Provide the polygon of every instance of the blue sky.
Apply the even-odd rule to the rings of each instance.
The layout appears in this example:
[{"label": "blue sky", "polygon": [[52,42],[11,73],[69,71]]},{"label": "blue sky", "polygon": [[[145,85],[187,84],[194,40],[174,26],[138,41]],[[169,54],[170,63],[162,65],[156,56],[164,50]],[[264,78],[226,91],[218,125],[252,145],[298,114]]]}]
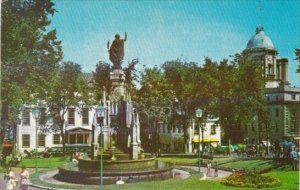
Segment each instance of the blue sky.
[{"label": "blue sky", "polygon": [[140,58],[140,65],[136,68],[141,69],[143,65],[150,67],[161,64],[166,61],[179,58],[189,61],[202,63],[206,55],[217,62],[231,55],[242,52],[246,47],[248,41],[255,33],[257,25],[262,24],[266,33],[271,39],[280,56],[289,58],[289,80],[292,85],[300,86],[300,77],[295,72],[297,64],[294,53],[294,48],[300,48],[300,0],[262,0],[262,15],[260,20],[258,14],[258,0],[150,0],[70,0],[54,0],[55,6],[58,12],[52,18],[51,28],[57,28],[58,37],[62,42],[64,57],[64,61],[72,61],[80,64],[85,72],[93,71],[97,62],[101,60],[109,63],[108,55],[106,44],[108,40],[112,41],[117,32],[124,38],[124,33],[128,31],[128,39],[125,44],[124,66],[129,61],[135,58]]}]

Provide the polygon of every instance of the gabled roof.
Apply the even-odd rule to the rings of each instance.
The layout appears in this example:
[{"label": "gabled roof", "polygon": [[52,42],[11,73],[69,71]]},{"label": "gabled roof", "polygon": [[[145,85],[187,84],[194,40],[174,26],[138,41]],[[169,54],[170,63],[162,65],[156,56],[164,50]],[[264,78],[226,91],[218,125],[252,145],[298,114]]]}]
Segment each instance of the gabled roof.
[{"label": "gabled roof", "polygon": [[71,129],[70,129],[66,131],[67,133],[74,132],[90,132],[93,130],[81,127],[76,127]]}]

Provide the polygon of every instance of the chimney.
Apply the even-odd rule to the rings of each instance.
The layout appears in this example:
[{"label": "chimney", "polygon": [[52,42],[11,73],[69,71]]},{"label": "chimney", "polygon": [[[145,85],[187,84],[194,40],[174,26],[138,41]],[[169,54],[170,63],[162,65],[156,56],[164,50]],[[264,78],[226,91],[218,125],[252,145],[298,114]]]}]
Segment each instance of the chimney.
[{"label": "chimney", "polygon": [[277,60],[281,62],[281,83],[284,84],[289,84],[288,79],[288,59],[286,58],[282,58]]}]

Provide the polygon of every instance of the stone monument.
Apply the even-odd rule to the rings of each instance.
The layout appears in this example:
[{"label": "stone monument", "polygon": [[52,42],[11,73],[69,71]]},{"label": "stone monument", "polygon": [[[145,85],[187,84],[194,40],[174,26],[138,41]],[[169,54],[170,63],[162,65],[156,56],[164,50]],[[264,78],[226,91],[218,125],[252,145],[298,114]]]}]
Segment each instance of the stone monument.
[{"label": "stone monument", "polygon": [[[127,34],[125,31],[125,38],[121,39],[119,34],[116,34],[114,40],[110,47],[110,43],[108,40],[107,46],[109,58],[113,65],[111,74],[110,75],[110,79],[112,82],[112,88],[110,96],[110,105],[111,109],[110,116],[110,124],[111,128],[114,128],[116,133],[112,134],[114,135],[112,139],[117,139],[116,146],[125,152],[131,152],[131,159],[138,159],[138,155],[140,152],[141,141],[140,140],[140,125],[138,119],[138,112],[134,109],[131,101],[130,94],[126,89],[124,82],[125,80],[125,75],[122,69],[122,64],[124,57],[124,43],[127,39]],[[111,142],[115,143],[114,140]]]},{"label": "stone monument", "polygon": [[110,77],[112,84],[111,94],[107,95],[110,99],[106,100],[106,93],[104,89],[101,105],[105,108],[105,113],[100,117],[96,112],[94,116],[93,126],[97,128],[98,138],[96,142],[99,142],[101,149],[97,147],[98,159],[79,158],[77,163],[69,163],[59,168],[58,179],[68,182],[84,184],[114,184],[119,177],[126,179],[133,178],[139,181],[145,181],[160,180],[172,178],[173,174],[172,170],[174,165],[157,161],[153,155],[143,153],[141,148],[140,129],[139,115],[137,109],[135,109],[131,100],[129,91],[127,91],[124,82],[126,78],[121,66],[124,56],[124,43],[127,39],[127,33],[125,33],[125,39],[120,39],[120,35],[116,35],[111,47],[108,41],[107,46],[109,54],[109,58],[113,65]]},{"label": "stone monument", "polygon": [[111,96],[112,100],[123,99],[125,98],[126,90],[124,86],[125,76],[124,72],[121,65],[123,61],[124,55],[124,43],[127,39],[127,34],[125,31],[125,38],[121,39],[119,34],[116,34],[113,42],[110,47],[110,42],[108,41],[107,45],[109,56],[110,61],[113,63],[112,71],[110,75],[110,78],[112,82],[112,92]]}]

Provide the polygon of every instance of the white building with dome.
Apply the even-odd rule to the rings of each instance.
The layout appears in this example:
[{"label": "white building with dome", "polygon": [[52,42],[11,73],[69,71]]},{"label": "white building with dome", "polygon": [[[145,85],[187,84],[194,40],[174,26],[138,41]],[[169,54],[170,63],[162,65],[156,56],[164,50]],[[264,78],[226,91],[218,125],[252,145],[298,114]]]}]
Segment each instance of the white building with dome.
[{"label": "white building with dome", "polygon": [[265,76],[264,76],[267,80],[266,84],[266,88],[277,88],[281,82],[288,84],[288,77],[287,73],[288,59],[286,58],[282,58],[278,57],[278,52],[275,48],[273,44],[271,39],[265,34],[263,27],[256,27],[256,34],[248,41],[246,49],[242,53],[247,56],[249,60],[254,61],[258,63],[261,63],[264,68],[265,72]]},{"label": "white building with dome", "polygon": [[270,126],[259,126],[259,116],[253,119],[252,123],[245,127],[244,137],[248,144],[256,144],[269,142],[273,142],[277,140],[290,139],[290,140],[299,138],[300,120],[300,87],[291,87],[288,81],[288,59],[279,57],[278,52],[274,46],[272,40],[265,33],[263,27],[256,27],[256,33],[248,42],[246,48],[242,53],[245,56],[251,61],[261,64],[264,69],[264,76],[266,80],[266,94],[269,110],[269,114],[271,121]]}]

